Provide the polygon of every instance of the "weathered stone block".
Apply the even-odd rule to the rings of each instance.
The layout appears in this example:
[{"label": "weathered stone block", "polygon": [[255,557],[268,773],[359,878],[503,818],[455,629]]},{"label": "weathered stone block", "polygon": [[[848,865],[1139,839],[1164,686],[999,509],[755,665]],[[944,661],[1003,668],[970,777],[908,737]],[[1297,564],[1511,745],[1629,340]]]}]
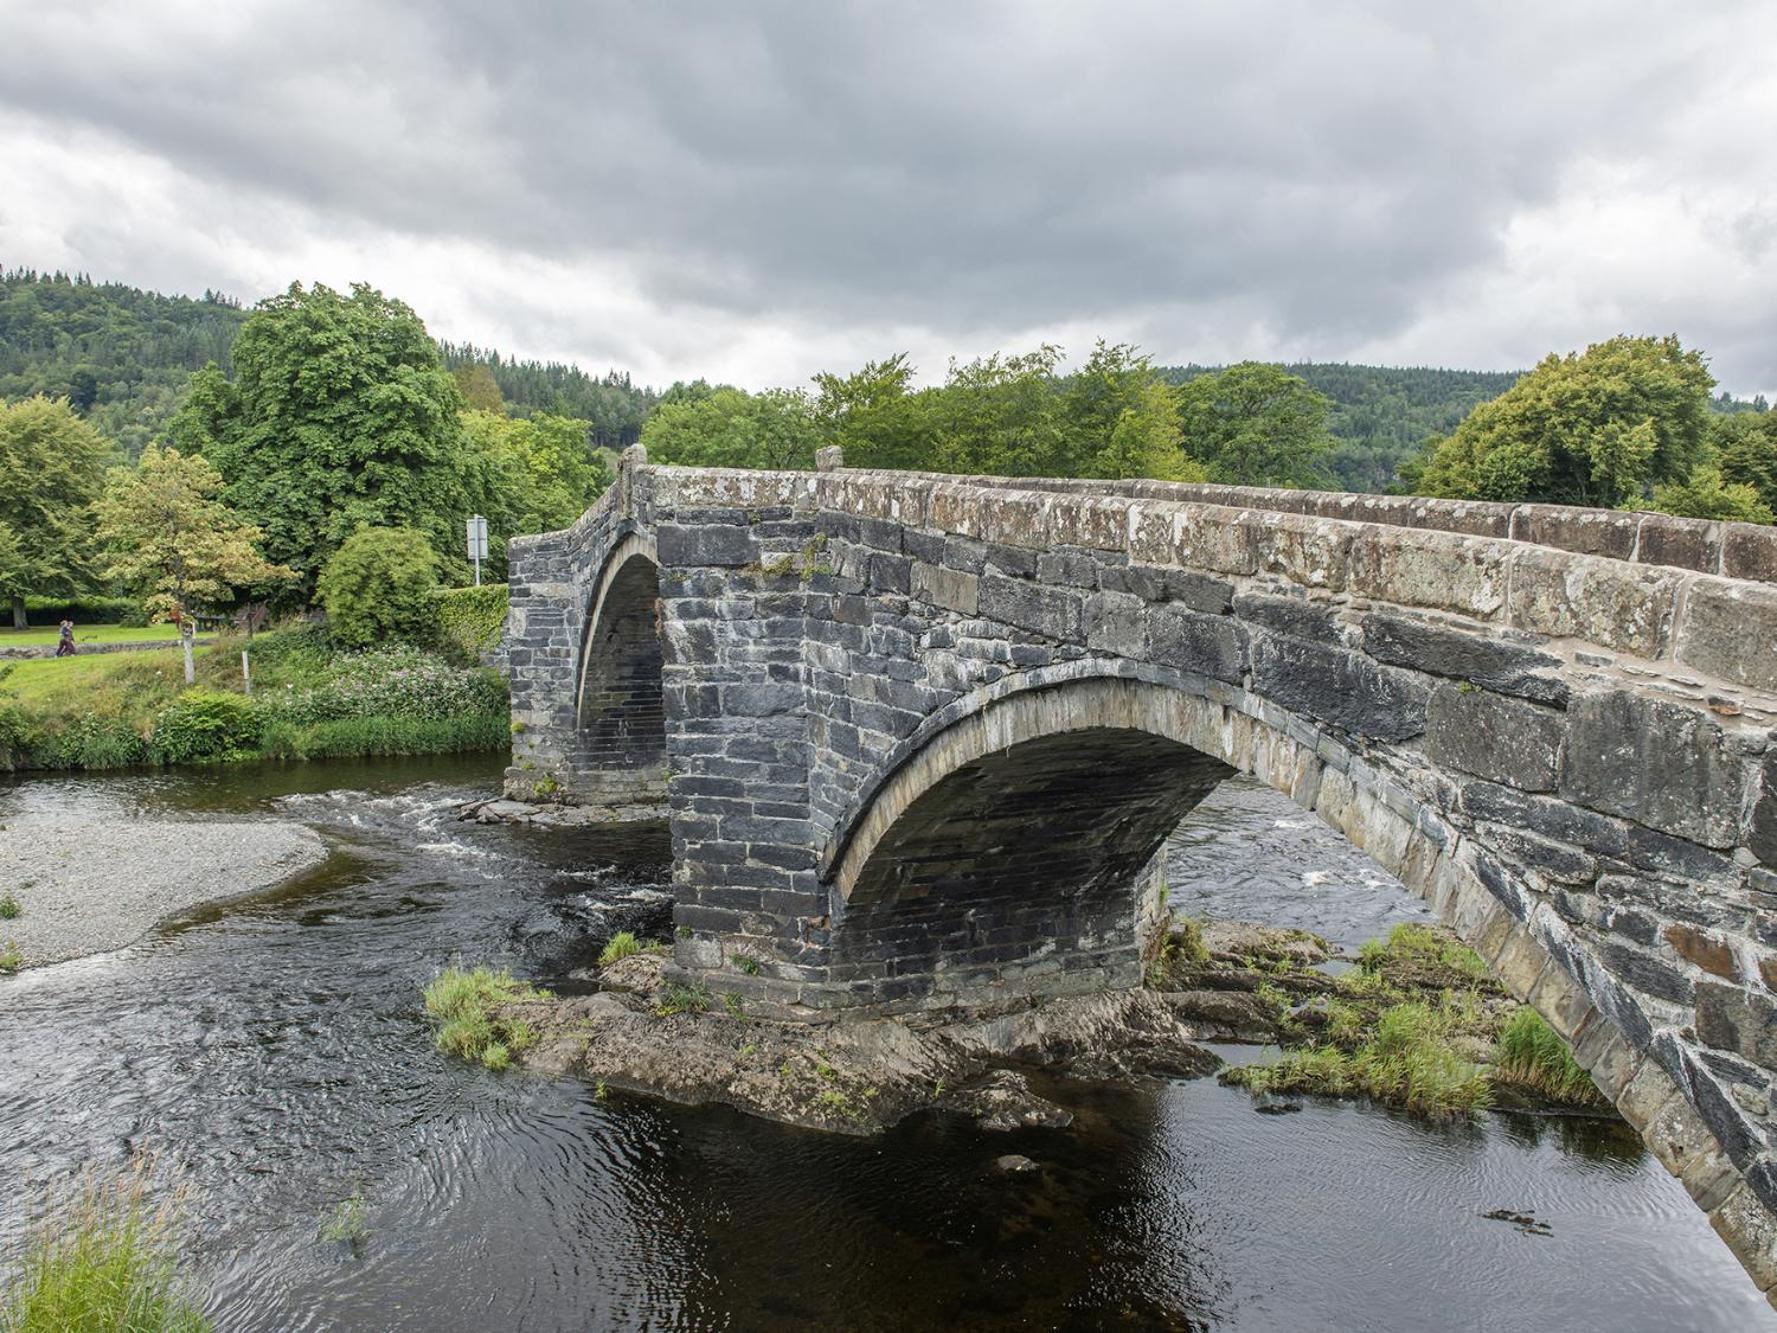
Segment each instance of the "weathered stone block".
[{"label": "weathered stone block", "polygon": [[1169,606],[1151,609],[1147,616],[1148,656],[1157,662],[1237,684],[1243,679],[1246,665],[1246,633],[1240,625],[1226,617],[1208,616]]},{"label": "weathered stone block", "polygon": [[1563,665],[1558,658],[1530,647],[1480,636],[1471,631],[1385,613],[1372,613],[1362,618],[1363,642],[1366,652],[1381,661],[1469,681],[1498,693],[1514,695],[1564,708],[1570,689],[1555,673]]},{"label": "weathered stone block", "polygon": [[689,566],[700,565],[734,567],[752,563],[757,557],[756,545],[749,527],[741,525],[704,525],[694,526],[664,525],[658,530],[657,543],[661,563],[666,565]]},{"label": "weathered stone block", "polygon": [[1707,1045],[1740,1054],[1766,1070],[1777,1070],[1777,1003],[1762,993],[1712,980],[1703,980],[1695,987],[1698,1038]]},{"label": "weathered stone block", "polygon": [[1256,634],[1251,648],[1254,691],[1290,710],[1321,719],[1347,731],[1381,741],[1401,741],[1424,733],[1431,689],[1411,674],[1378,665],[1361,654],[1266,634]]},{"label": "weathered stone block", "polygon": [[1511,536],[1516,540],[1582,554],[1606,556],[1618,560],[1628,560],[1633,551],[1641,514],[1553,505],[1525,504],[1516,507],[1513,515]]},{"label": "weathered stone block", "polygon": [[1720,525],[1693,519],[1679,518],[1661,514],[1646,514],[1641,517],[1634,557],[1638,563],[1669,566],[1714,573],[1719,561]]},{"label": "weathered stone block", "polygon": [[1082,596],[1074,590],[1047,587],[1026,581],[988,575],[981,577],[979,585],[979,614],[1056,639],[1078,638],[1082,631]]},{"label": "weathered stone block", "polygon": [[1514,553],[1510,597],[1510,620],[1514,626],[1550,636],[1580,638],[1605,647],[1651,659],[1662,657],[1670,644],[1678,587],[1683,576],[1675,571],[1533,547],[1521,547]]},{"label": "weathered stone block", "polygon": [[1688,590],[1683,618],[1679,626],[1676,656],[1687,665],[1740,685],[1766,690],[1777,689],[1777,588],[1697,576]]},{"label": "weathered stone block", "polygon": [[1777,749],[1766,753],[1762,766],[1760,794],[1753,808],[1747,842],[1747,846],[1759,860],[1770,866],[1777,866]]},{"label": "weathered stone block", "polygon": [[1336,645],[1342,642],[1335,606],[1326,603],[1254,592],[1242,592],[1234,595],[1232,602],[1234,614],[1240,618],[1276,632],[1307,640]]},{"label": "weathered stone block", "polygon": [[1529,791],[1553,791],[1565,732],[1562,714],[1464,685],[1444,684],[1433,692],[1428,713],[1427,751],[1437,763]]},{"label": "weathered stone block", "polygon": [[1562,796],[1593,808],[1626,817],[1658,830],[1713,847],[1732,847],[1736,839],[1744,774],[1743,761],[1728,749],[1721,727],[1704,711],[1619,690],[1583,695],[1570,705],[1570,728],[1561,784]]},{"label": "weathered stone block", "polygon": [[1769,583],[1777,582],[1777,530],[1768,526],[1739,523],[1725,523],[1722,528],[1722,543],[1721,574],[1727,577]]},{"label": "weathered stone block", "polygon": [[1445,608],[1485,622],[1501,616],[1506,604],[1509,544],[1448,533],[1412,532],[1371,524],[1361,529],[1351,548],[1348,585],[1350,592],[1402,605]]}]

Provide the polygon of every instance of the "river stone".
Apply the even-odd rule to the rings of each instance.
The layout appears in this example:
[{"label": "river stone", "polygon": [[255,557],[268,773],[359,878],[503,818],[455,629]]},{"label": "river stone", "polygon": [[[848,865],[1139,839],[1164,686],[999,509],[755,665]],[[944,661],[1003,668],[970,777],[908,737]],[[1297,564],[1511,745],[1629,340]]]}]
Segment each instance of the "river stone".
[{"label": "river stone", "polygon": [[1006,1174],[1024,1174],[1040,1171],[1039,1165],[1028,1157],[1018,1154],[1006,1154],[995,1159],[994,1166],[997,1171]]}]

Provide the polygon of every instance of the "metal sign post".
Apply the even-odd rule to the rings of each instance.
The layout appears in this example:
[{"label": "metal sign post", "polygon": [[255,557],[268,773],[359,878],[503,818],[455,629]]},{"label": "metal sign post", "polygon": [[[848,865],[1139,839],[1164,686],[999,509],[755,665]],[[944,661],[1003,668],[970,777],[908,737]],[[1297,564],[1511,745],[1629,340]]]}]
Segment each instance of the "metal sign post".
[{"label": "metal sign post", "polygon": [[481,586],[481,562],[488,554],[488,528],[487,521],[483,516],[473,515],[466,522],[467,552],[474,564],[475,586]]}]

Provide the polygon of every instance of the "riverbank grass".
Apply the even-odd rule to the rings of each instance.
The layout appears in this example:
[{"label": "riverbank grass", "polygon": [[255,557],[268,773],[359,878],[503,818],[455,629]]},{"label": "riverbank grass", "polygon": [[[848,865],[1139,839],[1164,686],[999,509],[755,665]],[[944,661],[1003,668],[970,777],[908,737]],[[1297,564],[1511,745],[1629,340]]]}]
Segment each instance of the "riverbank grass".
[{"label": "riverbank grass", "polygon": [[613,935],[601,951],[596,964],[602,970],[626,958],[646,953],[663,954],[669,951],[663,943],[641,940],[630,931],[619,931]]},{"label": "riverbank grass", "polygon": [[515,979],[508,970],[480,966],[470,969],[453,966],[444,970],[424,990],[426,1012],[437,1025],[436,1044],[440,1050],[479,1063],[490,1070],[502,1070],[538,1040],[536,1034],[525,1020],[502,1013],[503,1007],[517,1002],[548,998],[548,993]]},{"label": "riverbank grass", "polygon": [[[1513,1002],[1491,977],[1481,957],[1444,929],[1404,923],[1360,948],[1357,967],[1335,979],[1328,994],[1324,977],[1295,977],[1289,969],[1265,968],[1254,992],[1271,1012],[1287,1050],[1274,1062],[1226,1069],[1221,1081],[1262,1094],[1298,1093],[1341,1097],[1360,1096],[1430,1118],[1464,1117],[1491,1106],[1507,1089],[1561,1105],[1606,1109],[1607,1105],[1561,1039],[1534,1010]],[[1315,982],[1308,1003],[1298,1003],[1298,993],[1306,982]]]},{"label": "riverbank grass", "polygon": [[1575,1061],[1566,1043],[1535,1010],[1523,1006],[1513,1012],[1499,1030],[1491,1076],[1496,1083],[1527,1090],[1557,1102],[1576,1106],[1605,1107],[1609,1105],[1585,1069]]},{"label": "riverbank grass", "polygon": [[113,1180],[88,1179],[77,1195],[60,1208],[35,1232],[20,1266],[0,1297],[0,1331],[15,1333],[204,1333],[212,1326],[183,1288],[176,1269],[174,1245],[177,1197],[157,1205],[149,1202],[147,1169],[138,1169]]}]

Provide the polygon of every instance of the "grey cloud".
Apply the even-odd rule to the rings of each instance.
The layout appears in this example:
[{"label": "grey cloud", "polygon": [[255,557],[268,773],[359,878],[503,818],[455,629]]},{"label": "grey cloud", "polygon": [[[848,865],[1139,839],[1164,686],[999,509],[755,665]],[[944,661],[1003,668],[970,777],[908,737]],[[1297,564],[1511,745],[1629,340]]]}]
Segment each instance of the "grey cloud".
[{"label": "grey cloud", "polygon": [[776,4],[366,6],[269,4],[226,22],[166,20],[148,11],[19,6],[6,19],[24,47],[0,90],[0,106],[113,134],[203,179],[236,184],[360,226],[478,241],[558,261],[615,256],[655,303],[812,325],[917,324],[965,340],[984,330],[1089,322],[1189,327],[1192,312],[1231,308],[1285,344],[1334,348],[1401,332],[1460,275],[1497,263],[1510,219],[1549,200],[1572,163],[1681,154],[1674,115],[1712,86],[1723,45],[1741,42],[1754,5],[1710,11],[1670,4],[1453,7],[1377,4]]}]

